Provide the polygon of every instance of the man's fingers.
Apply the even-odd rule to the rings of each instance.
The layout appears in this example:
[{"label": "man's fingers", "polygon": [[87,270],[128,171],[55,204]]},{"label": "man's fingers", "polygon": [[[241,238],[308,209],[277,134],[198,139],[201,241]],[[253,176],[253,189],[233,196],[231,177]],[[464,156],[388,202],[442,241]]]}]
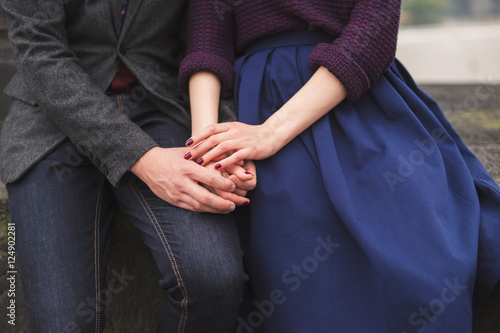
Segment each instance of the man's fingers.
[{"label": "man's fingers", "polygon": [[[203,212],[220,213],[224,214],[235,210],[235,206],[234,202],[225,199],[221,197],[216,194],[212,193],[204,187],[200,185],[196,184],[192,190],[189,186],[187,189],[191,195],[187,195],[189,201],[188,204],[193,207],[195,211]],[[217,191],[216,189],[213,190]]]},{"label": "man's fingers", "polygon": [[246,197],[248,193],[248,191],[242,189],[238,189],[238,187],[233,193],[241,197]]},{"label": "man's fingers", "polygon": [[192,178],[199,182],[214,188],[229,192],[233,192],[236,188],[235,184],[230,180],[223,177],[220,172],[215,170],[211,170],[211,168],[207,168],[196,165],[196,169],[193,170]]},{"label": "man's fingers", "polygon": [[238,194],[236,194],[236,191],[232,193],[233,192],[228,192],[217,190],[216,191],[216,192],[220,197],[233,202],[237,205],[235,206],[240,206],[249,204],[250,200],[247,198]]},{"label": "man's fingers", "polygon": [[[186,176],[182,182],[182,189],[171,192],[167,192],[161,187],[153,191],[162,199],[176,206],[198,212],[205,212],[223,214],[227,214],[235,209],[235,205],[233,202],[226,200],[211,192],[206,188],[198,183],[198,181],[191,179],[194,177]],[[219,174],[218,177],[229,183],[232,187],[236,187],[233,182],[225,179]],[[205,168],[199,167],[203,170],[207,170]]]}]

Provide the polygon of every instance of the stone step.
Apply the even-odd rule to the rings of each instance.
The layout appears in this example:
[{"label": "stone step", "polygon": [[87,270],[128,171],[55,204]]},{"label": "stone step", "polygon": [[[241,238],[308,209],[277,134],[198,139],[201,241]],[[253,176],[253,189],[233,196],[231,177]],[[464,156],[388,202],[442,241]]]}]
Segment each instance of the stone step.
[{"label": "stone step", "polygon": [[421,84],[420,88],[438,102],[441,108],[445,111],[452,111],[456,112],[467,111],[471,111],[479,109],[496,109],[500,108],[500,85],[492,84],[485,80],[483,83],[477,84],[459,84],[455,85]]},{"label": "stone step", "polygon": [[420,87],[433,98],[439,105],[450,122],[470,149],[480,160],[495,180],[500,184],[500,85],[461,85],[453,86],[431,85],[424,85]]},{"label": "stone step", "polygon": [[500,183],[500,145],[469,145],[469,147],[473,153],[477,156],[486,169],[499,185]]}]

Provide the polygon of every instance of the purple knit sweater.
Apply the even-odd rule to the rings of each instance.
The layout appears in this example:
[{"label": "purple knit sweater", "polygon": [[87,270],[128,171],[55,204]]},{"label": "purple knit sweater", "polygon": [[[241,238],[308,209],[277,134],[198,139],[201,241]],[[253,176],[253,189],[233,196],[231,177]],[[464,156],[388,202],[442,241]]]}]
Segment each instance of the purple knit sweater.
[{"label": "purple knit sweater", "polygon": [[280,32],[303,30],[323,30],[336,37],[333,43],[322,43],[317,45],[310,56],[310,64],[315,69],[322,65],[339,79],[346,89],[348,102],[354,102],[370,89],[371,84],[394,62],[400,13],[401,0],[313,0],[309,1],[291,0],[190,0],[187,54],[181,64],[179,78],[181,88],[187,90],[189,76],[200,71],[210,71],[217,75],[222,83],[222,97],[231,97],[233,86],[233,67],[234,57],[250,43],[260,37]]}]

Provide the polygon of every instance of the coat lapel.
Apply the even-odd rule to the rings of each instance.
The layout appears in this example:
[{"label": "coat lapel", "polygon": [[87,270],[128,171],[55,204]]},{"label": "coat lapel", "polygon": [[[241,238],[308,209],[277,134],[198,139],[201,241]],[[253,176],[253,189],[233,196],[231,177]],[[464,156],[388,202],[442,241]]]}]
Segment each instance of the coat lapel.
[{"label": "coat lapel", "polygon": [[121,1],[119,0],[109,0],[112,14],[113,24],[114,30],[117,37],[117,39],[120,35],[121,25]]},{"label": "coat lapel", "polygon": [[[136,16],[138,10],[142,2],[142,0],[129,0],[127,11],[124,20],[123,25],[121,28],[120,38],[120,42],[121,42],[126,34],[127,34],[128,30]],[[121,14],[121,1],[119,0],[115,0],[119,7],[118,13]]]}]

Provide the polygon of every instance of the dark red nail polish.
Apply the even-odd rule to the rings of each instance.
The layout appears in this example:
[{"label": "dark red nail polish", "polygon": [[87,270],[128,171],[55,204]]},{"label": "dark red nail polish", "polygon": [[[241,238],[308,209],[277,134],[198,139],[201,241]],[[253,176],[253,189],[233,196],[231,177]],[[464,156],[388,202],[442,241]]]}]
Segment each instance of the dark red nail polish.
[{"label": "dark red nail polish", "polygon": [[202,165],[204,161],[202,158],[199,158],[196,162],[197,164]]},{"label": "dark red nail polish", "polygon": [[215,164],[215,169],[220,169],[221,168],[221,164],[220,163],[216,163],[218,164]]},{"label": "dark red nail polish", "polygon": [[245,172],[245,174],[250,175],[254,176],[253,175],[253,174],[249,172]]},{"label": "dark red nail polish", "polygon": [[192,156],[193,155],[189,152],[186,154],[185,154],[184,158],[186,159],[190,159]]},{"label": "dark red nail polish", "polygon": [[250,202],[248,201],[242,204],[245,206],[251,205],[250,204]]},{"label": "dark red nail polish", "polygon": [[185,146],[191,146],[194,142],[192,138],[191,138],[187,140],[185,144],[187,145]]}]

